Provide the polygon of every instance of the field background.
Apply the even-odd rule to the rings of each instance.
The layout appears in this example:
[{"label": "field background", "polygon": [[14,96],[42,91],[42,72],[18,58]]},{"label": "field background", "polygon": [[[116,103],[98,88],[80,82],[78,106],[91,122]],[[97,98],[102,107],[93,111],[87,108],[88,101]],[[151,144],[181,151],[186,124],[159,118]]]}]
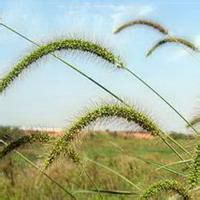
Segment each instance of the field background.
[{"label": "field background", "polygon": [[[162,169],[158,170],[159,165],[157,163],[167,164],[178,160],[175,154],[157,138],[142,139],[122,134],[99,132],[98,131],[86,134],[78,139],[82,140],[75,143],[81,157],[86,157],[103,164],[120,173],[142,189],[146,189],[151,184],[158,181],[166,179],[174,179],[182,182],[186,180],[182,177]],[[65,193],[47,179],[39,174],[36,170],[29,165],[14,153],[12,153],[0,162],[0,200],[27,200],[27,196],[29,200],[55,200],[68,199]],[[117,176],[109,171],[90,162],[84,162],[83,166],[78,166],[66,158],[63,157],[58,160],[49,168],[47,172],[53,178],[66,188],[72,191],[78,191],[98,188],[99,189],[115,190],[132,191],[136,192],[137,190]],[[46,145],[34,144],[25,146],[18,150],[39,166],[42,166],[45,157],[49,151],[51,144]],[[78,199],[84,199],[93,200],[102,199],[106,200],[111,199],[115,200],[120,199],[137,199],[137,195],[126,196],[118,195],[109,195],[103,194],[101,198],[98,193],[77,193]],[[196,138],[177,135],[176,140],[189,150],[192,151],[199,140]],[[187,174],[189,170],[183,165],[169,166],[182,173]],[[164,194],[157,199],[167,199]],[[141,156],[144,160],[140,160]]]}]

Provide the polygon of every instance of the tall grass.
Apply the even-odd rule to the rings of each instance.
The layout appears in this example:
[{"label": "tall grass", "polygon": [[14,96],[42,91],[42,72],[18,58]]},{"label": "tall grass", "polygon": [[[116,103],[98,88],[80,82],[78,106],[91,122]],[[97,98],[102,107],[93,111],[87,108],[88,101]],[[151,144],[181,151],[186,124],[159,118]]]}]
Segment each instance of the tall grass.
[{"label": "tall grass", "polygon": [[[184,157],[179,152],[175,147],[168,142],[168,139],[181,150],[189,155],[190,154],[185,148],[159,128],[159,126],[147,115],[139,111],[134,107],[128,104],[118,96],[108,89],[81,71],[75,66],[64,60],[55,54],[54,51],[67,50],[76,50],[88,52],[105,60],[115,66],[115,67],[124,69],[136,78],[143,84],[156,94],[159,98],[167,104],[197,133],[196,129],[192,126],[182,114],[145,81],[132,71],[126,67],[119,57],[114,55],[110,50],[98,44],[80,39],[69,39],[54,41],[46,45],[40,45],[5,24],[1,23],[1,25],[28,41],[39,47],[36,50],[26,56],[14,66],[8,74],[0,80],[0,93],[2,93],[24,70],[28,68],[39,59],[47,55],[51,55],[89,80],[121,102],[123,104],[117,104],[103,105],[95,109],[90,111],[75,121],[70,127],[66,129],[63,137],[58,139],[48,157],[45,163],[46,168],[63,152],[69,154],[67,155],[79,163],[79,158],[71,144],[71,143],[83,129],[98,119],[110,117],[121,118],[125,119],[129,122],[133,122],[137,124],[145,130],[149,132],[153,135],[161,138],[179,158],[185,161]],[[163,180],[164,181],[154,184],[147,189],[141,197],[141,199],[148,199],[160,192],[172,191],[182,196],[184,200],[189,200],[191,199],[186,189],[176,181]],[[26,143],[36,141],[45,142],[49,141],[49,137],[47,135],[39,136],[25,136],[11,143],[4,148],[0,155],[0,157],[4,157],[9,152]],[[168,30],[159,24],[146,20],[136,20],[127,23],[119,27],[114,33],[117,33],[128,27],[135,25],[145,25],[151,27],[165,35],[168,35]],[[173,38],[166,38],[160,41],[149,51],[149,55],[160,46],[169,42],[175,42],[186,46],[196,51],[198,50],[193,44],[188,41],[181,38]],[[192,172],[191,172],[190,185],[195,186],[199,181],[199,153],[197,153]],[[28,162],[44,175],[61,188],[73,198],[75,199],[74,195],[72,194],[33,163],[19,152],[17,152],[22,158]],[[97,193],[106,192],[97,188]]]},{"label": "tall grass", "polygon": [[168,30],[163,26],[160,24],[156,22],[144,19],[138,19],[136,20],[132,20],[118,27],[114,32],[115,34],[120,32],[125,29],[136,25],[144,25],[148,27],[150,27],[156,30],[165,35],[168,34]]},{"label": "tall grass", "polygon": [[121,61],[119,57],[115,56],[112,52],[105,48],[97,44],[79,39],[65,39],[67,40],[62,40],[54,41],[46,45],[44,45],[40,47],[25,57],[13,67],[11,71],[0,81],[0,92],[2,92],[20,75],[23,71],[31,66],[35,62],[43,57],[56,51],[59,51],[64,49],[67,50],[78,50],[86,52],[88,52],[102,58],[103,59],[116,66],[116,67],[123,68],[124,66],[123,62]]},{"label": "tall grass", "polygon": [[[162,41],[164,41],[164,43],[171,42],[174,42],[182,44],[191,48],[196,51],[198,51],[197,47],[192,43],[182,38],[179,38],[170,36],[166,28],[165,29],[162,25],[152,21],[140,19],[136,20],[135,20],[126,23],[117,28],[115,32],[114,30],[114,33],[117,33],[124,29],[133,25],[138,25],[136,24],[144,25],[148,27],[152,27],[157,30],[169,36],[169,38],[161,40]],[[144,80],[138,75],[130,69],[129,68],[125,68],[128,72],[138,80],[150,90],[165,103],[187,124],[187,126],[190,127],[194,132],[194,133],[198,134],[198,132],[195,128],[190,122],[190,121],[185,118],[181,113],[181,112],[176,109],[171,103],[158,92],[153,88]],[[174,142],[170,137],[168,138],[173,142]],[[152,51],[154,51],[154,48],[152,48]],[[155,49],[157,48],[155,44]],[[149,52],[151,55],[151,50]],[[161,45],[160,43],[159,47]],[[166,42],[165,41],[166,39]]]},{"label": "tall grass", "polygon": [[[188,126],[189,126],[193,129],[195,133],[199,133],[196,130],[182,114],[173,106],[163,97],[145,81],[139,76],[128,68],[126,67],[124,67],[123,62],[119,61],[119,57],[117,57],[118,62],[117,65],[122,67],[126,70],[138,80],[155,94],[163,101],[173,110],[177,113],[179,117],[185,121]],[[51,55],[60,61],[74,70],[84,77],[89,80],[102,89],[108,93],[120,102],[127,106],[129,106],[124,100],[114,93],[108,89],[103,86],[103,85],[99,83],[95,80],[90,77],[89,76],[78,69],[73,65],[54,54],[52,53],[49,54]],[[10,27],[2,23],[0,23],[3,26],[12,32],[18,35],[24,39],[39,47],[41,46],[17,31]],[[168,135],[167,138],[181,149],[187,153],[188,153],[185,149]],[[166,140],[167,139],[164,139],[165,143],[167,143],[169,147],[170,146]],[[180,157],[181,157],[177,152],[176,154]],[[173,149],[172,145],[170,148]],[[113,57],[115,57],[114,54]],[[175,149],[174,151],[176,152]]]},{"label": "tall grass", "polygon": [[[64,153],[69,155],[68,152],[68,145],[72,143],[70,142],[75,139],[80,132],[86,127],[98,119],[112,117],[116,118],[114,119],[122,118],[128,121],[129,122],[133,122],[137,124],[145,130],[156,136],[160,137],[163,142],[182,160],[185,160],[182,156],[167,140],[168,136],[164,131],[160,129],[156,123],[146,114],[137,110],[134,106],[130,107],[118,104],[108,104],[97,107],[96,109],[90,111],[78,119],[73,122],[71,126],[65,130],[65,135],[60,139],[58,141],[55,145],[48,158],[45,165],[45,168],[47,168],[61,152],[65,152]],[[73,159],[78,160],[75,151],[70,151],[70,155]],[[181,149],[183,150],[190,155],[190,153],[183,148]]]},{"label": "tall grass", "polygon": [[4,147],[2,151],[0,151],[0,159],[1,159],[7,155],[7,154],[16,149],[28,143],[30,144],[35,142],[46,143],[50,140],[50,136],[48,134],[44,133],[33,133],[35,134],[27,135],[23,136],[16,140],[10,143]]},{"label": "tall grass", "polygon": [[194,51],[196,51],[196,52],[200,50],[191,42],[183,38],[175,37],[167,37],[169,38],[165,38],[159,41],[154,45],[153,46],[147,53],[146,55],[147,57],[151,55],[154,51],[163,45],[167,44],[168,43],[175,43],[183,45]]},{"label": "tall grass", "polygon": [[196,156],[194,160],[192,168],[189,179],[189,183],[190,189],[192,189],[196,186],[199,186],[200,184],[200,145],[198,145],[196,149]]},{"label": "tall grass", "polygon": [[[76,72],[80,75],[84,77],[109,94],[120,102],[128,106],[128,104],[121,98],[110,90],[105,87],[100,83],[96,81],[96,80],[89,76],[85,73],[80,70],[74,65],[58,56],[54,53],[50,53],[50,55],[57,59],[58,61],[62,62],[62,63],[70,68]],[[16,34],[22,38],[38,47],[41,47],[41,45],[25,36],[17,31],[11,27],[3,23],[0,23],[0,25],[4,27],[8,30]],[[118,62],[117,63],[116,62],[117,67],[122,66],[122,63],[117,61],[119,61],[119,57],[114,57],[117,59],[114,61]],[[8,80],[10,84],[10,82],[13,82]],[[4,90],[5,88],[1,86]],[[15,74],[12,76],[15,77]],[[1,82],[0,84],[1,85]]]},{"label": "tall grass", "polygon": [[78,119],[73,122],[71,126],[65,130],[65,132],[64,136],[60,139],[59,139],[49,156],[45,166],[49,166],[62,151],[67,153],[67,148],[68,146],[71,142],[82,130],[93,122],[97,120],[97,119],[109,117],[121,118],[125,119],[129,122],[134,122],[139,125],[145,130],[150,132],[154,135],[160,135],[161,131],[159,127],[145,114],[136,110],[134,107],[131,108],[123,105],[117,104],[105,105],[100,106],[95,109],[90,111]]},{"label": "tall grass", "polygon": [[155,196],[161,192],[167,192],[172,191],[179,195],[184,199],[182,200],[191,200],[191,198],[186,188],[182,185],[176,181],[172,180],[165,180],[158,183],[156,183],[149,187],[144,193],[141,197],[140,200],[148,200]]}]

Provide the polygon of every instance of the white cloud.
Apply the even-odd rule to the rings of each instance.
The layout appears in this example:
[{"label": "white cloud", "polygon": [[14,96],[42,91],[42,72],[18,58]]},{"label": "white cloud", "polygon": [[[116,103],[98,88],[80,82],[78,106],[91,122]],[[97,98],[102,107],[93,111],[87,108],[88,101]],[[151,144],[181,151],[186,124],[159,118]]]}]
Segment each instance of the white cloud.
[{"label": "white cloud", "polygon": [[151,6],[145,6],[142,8],[141,9],[138,14],[138,16],[142,17],[152,14],[154,11],[155,13],[155,8]]},{"label": "white cloud", "polygon": [[128,4],[114,4],[103,2],[105,3],[99,3],[83,2],[85,3],[77,4],[73,3],[68,6],[68,10],[66,14],[67,16],[70,15],[80,15],[80,13],[84,13],[87,15],[91,13],[93,14],[96,13],[97,15],[98,11],[101,11],[102,15],[107,14],[105,15],[110,16],[113,21],[113,26],[119,25],[121,23],[128,20],[139,17],[145,17],[155,12],[155,7],[151,5],[141,4],[134,4],[136,3]]},{"label": "white cloud", "polygon": [[153,6],[149,5],[136,5],[132,4],[134,5],[122,5],[116,6],[113,10],[113,15],[112,13],[111,17],[113,20],[113,25],[116,26],[120,24],[126,20],[126,21],[134,19],[134,18],[150,16],[149,15],[155,12],[155,8]]}]

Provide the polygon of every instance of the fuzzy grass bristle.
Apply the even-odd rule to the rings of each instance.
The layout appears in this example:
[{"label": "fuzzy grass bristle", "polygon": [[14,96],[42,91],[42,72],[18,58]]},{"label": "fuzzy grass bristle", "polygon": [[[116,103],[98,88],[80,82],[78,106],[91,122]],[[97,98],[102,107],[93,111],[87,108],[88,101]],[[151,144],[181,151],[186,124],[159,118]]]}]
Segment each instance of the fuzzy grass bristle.
[{"label": "fuzzy grass bristle", "polygon": [[4,158],[7,154],[26,144],[30,143],[31,144],[37,142],[43,143],[47,143],[50,139],[51,138],[48,134],[44,133],[38,133],[36,134],[26,135],[21,137],[18,139],[10,143],[6,146],[3,149],[0,153],[0,159]]},{"label": "fuzzy grass bristle", "polygon": [[159,31],[161,33],[166,35],[168,34],[168,30],[161,25],[155,22],[149,20],[139,19],[138,20],[134,20],[126,23],[118,27],[114,32],[115,34],[118,33],[127,28],[130,27],[137,25],[144,25],[152,28]]},{"label": "fuzzy grass bristle", "polygon": [[100,106],[93,110],[88,112],[84,115],[75,121],[69,128],[65,130],[65,133],[63,137],[59,139],[53,148],[53,149],[50,153],[48,158],[45,163],[45,166],[48,167],[55,159],[57,157],[63,152],[67,152],[67,149],[72,140],[74,140],[83,129],[92,123],[99,119],[109,117],[121,118],[125,119],[129,122],[133,122],[140,126],[140,127],[156,136],[160,135],[161,131],[159,127],[145,114],[136,110],[134,107],[128,107],[124,105],[118,104],[108,104]]},{"label": "fuzzy grass bristle", "polygon": [[191,200],[191,197],[190,197],[186,188],[176,181],[172,180],[165,180],[158,183],[154,184],[148,188],[140,198],[140,200],[148,200],[153,199],[153,197],[161,192],[167,192],[171,191],[179,195],[185,200]]},{"label": "fuzzy grass bristle", "polygon": [[16,64],[12,70],[0,81],[0,93],[4,91],[20,74],[32,64],[43,57],[56,51],[65,50],[77,50],[85,52],[88,52],[101,58],[114,65],[118,68],[124,68],[124,64],[121,60],[119,56],[115,56],[110,50],[105,48],[98,44],[96,44],[92,42],[79,39],[64,39],[62,40],[57,40],[41,46],[31,53],[23,58],[20,62]]},{"label": "fuzzy grass bristle", "polygon": [[163,39],[159,41],[148,51],[146,55],[147,57],[151,55],[156,49],[167,43],[175,43],[183,45],[189,48],[194,51],[198,51],[198,48],[191,42],[185,39],[176,37],[170,37]]},{"label": "fuzzy grass bristle", "polygon": [[190,171],[189,181],[190,189],[194,188],[195,186],[199,186],[200,184],[200,145],[198,145],[196,149],[196,157],[195,157],[191,172]]}]

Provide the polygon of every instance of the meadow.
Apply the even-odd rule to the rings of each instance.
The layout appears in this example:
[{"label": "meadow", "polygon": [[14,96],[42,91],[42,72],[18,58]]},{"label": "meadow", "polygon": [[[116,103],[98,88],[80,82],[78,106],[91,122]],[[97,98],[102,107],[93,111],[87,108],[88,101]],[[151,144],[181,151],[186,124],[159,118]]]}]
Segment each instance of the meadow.
[{"label": "meadow", "polygon": [[[82,142],[78,150],[82,158],[86,157],[109,168],[122,175],[143,190],[150,186],[152,183],[167,179],[174,179],[183,182],[187,180],[181,174],[188,175],[189,172],[188,167],[180,163],[176,165],[177,157],[159,138],[143,139],[126,137],[115,132],[110,134],[100,131],[95,133],[91,132],[86,134],[81,138]],[[75,193],[78,199],[102,199],[106,200],[111,199],[115,200],[119,199],[123,200],[127,199],[138,199],[139,194],[135,187],[111,171],[92,162],[85,161],[81,168],[65,157],[60,157],[47,171],[54,179]],[[13,152],[3,159],[0,164],[1,173],[0,192],[0,199],[5,200],[24,200],[28,199],[33,200],[37,199],[41,200],[46,199],[68,199],[67,195],[47,179]],[[40,142],[35,144],[27,144],[17,149],[25,156],[38,165],[42,165],[45,157],[51,145],[41,146]],[[193,152],[194,148],[198,142],[196,137],[192,137],[180,136],[175,139],[189,150]],[[103,191],[114,191],[129,192],[129,195],[103,193],[91,192],[97,188]],[[153,199],[167,199],[168,192],[156,195]],[[169,170],[163,169],[163,165],[172,164],[174,163],[175,165],[168,166]],[[194,194],[194,199],[198,199],[199,192]],[[20,134],[16,132],[16,139]]]},{"label": "meadow", "polygon": [[[142,200],[155,199],[177,199],[190,200],[199,198],[200,170],[200,147],[198,133],[199,115],[195,116],[191,121],[185,118],[174,106],[149,84],[124,63],[121,57],[114,54],[111,50],[96,42],[78,38],[68,38],[55,40],[45,44],[40,44],[32,40],[5,24],[1,23],[3,27],[19,36],[35,46],[34,50],[26,55],[14,65],[8,73],[0,79],[0,93],[4,92],[18,77],[45,56],[50,56],[62,63],[114,98],[113,102],[97,105],[76,118],[71,122],[70,126],[65,128],[61,137],[53,137],[45,132],[30,133],[26,135],[21,129],[2,127],[0,142],[1,146],[0,156],[1,166],[0,199],[6,199],[59,199],[86,199],[90,200],[101,199],[138,199]],[[137,105],[132,105],[115,93],[82,71],[77,67],[54,53],[62,50],[85,53],[95,57],[112,66],[117,70],[123,70],[137,80],[164,103],[184,122],[188,129],[193,131],[193,135],[171,134],[162,129],[156,121],[148,114],[137,108]],[[106,134],[102,132],[93,132],[82,134],[86,128],[102,119],[113,119],[119,126],[123,125],[122,119],[127,123],[133,123],[141,128],[146,134],[150,134],[152,138],[144,139],[129,137],[115,133]],[[140,25],[150,27],[166,36],[157,42],[145,55],[149,56],[161,46],[170,43],[175,43],[194,52],[200,51],[191,41],[175,36],[171,36],[166,28],[154,22],[147,20],[134,20],[119,27],[114,33],[116,34],[131,26]]]}]

